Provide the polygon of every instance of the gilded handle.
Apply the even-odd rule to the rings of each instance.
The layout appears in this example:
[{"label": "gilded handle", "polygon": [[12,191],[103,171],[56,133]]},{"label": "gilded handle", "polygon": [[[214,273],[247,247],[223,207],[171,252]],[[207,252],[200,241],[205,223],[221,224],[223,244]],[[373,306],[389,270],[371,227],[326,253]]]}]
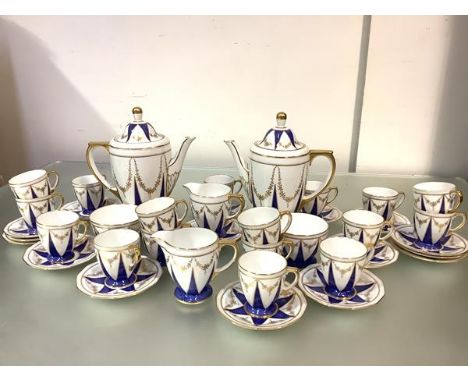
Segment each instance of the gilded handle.
[{"label": "gilded handle", "polygon": [[[242,188],[242,181],[240,179],[236,179],[233,183],[232,190],[233,193],[238,194],[239,194]],[[235,190],[236,184],[239,185],[238,190]]]},{"label": "gilded handle", "polygon": [[286,260],[289,259],[290,256],[294,248],[294,243],[292,240],[288,239],[283,239],[282,244],[280,248],[283,249],[284,247],[288,247],[289,248],[286,255],[284,256],[283,256]]},{"label": "gilded handle", "polygon": [[63,195],[59,192],[54,192],[56,193],[52,194],[51,200],[52,202],[55,198],[59,198],[58,206],[53,202],[54,209],[57,210],[61,209],[61,208],[63,205],[65,200]]},{"label": "gilded handle", "polygon": [[240,194],[230,194],[228,195],[228,199],[227,201],[230,206],[230,200],[234,199],[238,200],[240,204],[239,208],[233,214],[226,217],[226,221],[232,220],[233,219],[237,217],[243,210],[245,206],[245,201],[244,197]]},{"label": "gilded handle", "polygon": [[[58,172],[54,170],[49,170],[51,171],[47,171],[47,175],[50,187],[51,193],[53,193],[57,187],[59,183],[59,176]],[[53,185],[51,185],[50,176],[55,176],[55,181]]]},{"label": "gilded handle", "polygon": [[109,152],[109,142],[89,142],[88,147],[86,153],[86,157],[87,163],[90,169],[99,181],[108,189],[115,195],[120,199],[120,197],[117,188],[112,186],[107,180],[104,175],[100,172],[96,165],[93,155],[93,150],[96,148],[101,147]]},{"label": "gilded handle", "polygon": [[382,230],[380,233],[379,240],[385,240],[389,238],[393,233],[394,229],[394,227],[393,225],[389,225],[388,228],[388,232],[384,236],[380,235],[382,234]]},{"label": "gilded handle", "polygon": [[[288,210],[283,211],[279,212],[280,216],[281,234],[282,234],[288,230],[292,222],[292,216],[290,211]],[[284,216],[288,217],[287,218],[287,220],[286,224],[282,225],[281,222],[282,221]]]},{"label": "gilded handle", "polygon": [[322,188],[318,190],[314,193],[308,195],[304,195],[300,204],[299,209],[301,211],[302,206],[319,194],[329,186],[331,182],[335,175],[336,167],[336,163],[334,155],[332,150],[309,150],[309,165],[311,165],[314,159],[321,156],[326,157],[330,162],[331,167],[327,179]]},{"label": "gilded handle", "polygon": [[[86,236],[88,224],[86,222],[80,221],[78,224],[78,232],[76,241],[78,242],[80,241]],[[80,228],[82,227],[84,228],[83,232],[80,232]]]},{"label": "gilded handle", "polygon": [[[330,190],[327,196],[327,199],[324,207],[328,206],[331,203],[335,200],[338,195],[338,188],[336,187],[332,187],[328,190]],[[329,196],[332,195],[331,197]]]},{"label": "gilded handle", "polygon": [[[297,285],[299,277],[299,273],[297,268],[291,267],[287,267],[285,275],[283,277],[283,290],[287,291],[291,289]],[[291,272],[294,276],[294,278],[292,282],[286,284],[286,278],[288,274],[290,274]]]},{"label": "gilded handle", "polygon": [[229,268],[235,261],[237,257],[238,251],[237,245],[231,241],[230,241],[226,239],[219,239],[218,242],[220,252],[222,248],[228,246],[232,248],[233,250],[233,255],[231,259],[228,263],[221,267],[218,267],[214,270],[212,278],[216,277],[222,272]]},{"label": "gilded handle", "polygon": [[[176,212],[177,227],[180,227],[188,211],[188,205],[186,201],[184,200],[176,200],[175,203],[175,207],[176,209],[175,214]],[[180,205],[185,207],[185,208],[181,215],[179,216],[177,212],[177,207]]]},{"label": "gilded handle", "polygon": [[450,195],[454,194],[457,199],[457,203],[448,211],[448,213],[452,213],[456,211],[459,207],[463,201],[463,193],[459,190],[455,190],[451,192]]},{"label": "gilded handle", "polygon": [[398,209],[404,201],[405,199],[405,193],[403,192],[398,192],[397,201],[394,207],[394,210]]},{"label": "gilded handle", "polygon": [[460,223],[455,227],[450,227],[449,232],[453,232],[457,231],[463,227],[465,225],[466,221],[466,213],[456,212],[450,224],[452,225],[453,220],[457,217],[460,217],[461,219]]}]

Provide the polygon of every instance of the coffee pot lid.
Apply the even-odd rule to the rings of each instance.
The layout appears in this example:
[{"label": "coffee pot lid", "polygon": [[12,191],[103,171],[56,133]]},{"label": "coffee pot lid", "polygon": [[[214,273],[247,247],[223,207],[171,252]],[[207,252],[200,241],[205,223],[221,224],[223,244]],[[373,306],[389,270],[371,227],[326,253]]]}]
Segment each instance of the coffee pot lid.
[{"label": "coffee pot lid", "polygon": [[121,135],[114,137],[114,141],[119,143],[128,144],[133,144],[146,145],[149,143],[153,146],[158,145],[158,143],[164,144],[163,141],[165,141],[165,136],[156,132],[155,128],[148,122],[143,121],[142,116],[143,110],[139,107],[135,107],[131,110],[134,118],[133,121],[127,124],[123,131]]},{"label": "coffee pot lid", "polygon": [[294,156],[301,155],[305,152],[309,152],[307,146],[303,143],[297,140],[295,133],[291,129],[286,126],[287,115],[283,111],[276,114],[276,123],[274,127],[269,129],[263,138],[263,139],[254,143],[253,151],[258,151],[254,149],[261,149],[263,153],[265,149],[268,150],[269,154],[273,156]]}]

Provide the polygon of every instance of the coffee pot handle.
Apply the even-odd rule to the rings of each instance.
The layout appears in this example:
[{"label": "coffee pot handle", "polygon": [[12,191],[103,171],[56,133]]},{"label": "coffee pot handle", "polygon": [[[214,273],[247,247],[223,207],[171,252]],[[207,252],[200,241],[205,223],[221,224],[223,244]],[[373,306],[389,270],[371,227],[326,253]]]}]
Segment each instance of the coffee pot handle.
[{"label": "coffee pot handle", "polygon": [[86,153],[86,157],[88,165],[91,170],[98,180],[108,189],[115,195],[120,198],[117,188],[112,186],[107,180],[104,175],[100,172],[96,165],[93,155],[93,150],[98,147],[102,147],[109,152],[109,142],[89,142],[88,147]]},{"label": "coffee pot handle", "polygon": [[322,188],[318,190],[314,193],[308,195],[304,195],[301,202],[299,210],[303,207],[302,206],[319,194],[329,186],[331,182],[335,175],[336,167],[336,163],[334,155],[332,150],[309,150],[309,165],[311,165],[314,159],[318,157],[322,156],[326,158],[330,161],[330,165],[331,167],[327,179]]}]

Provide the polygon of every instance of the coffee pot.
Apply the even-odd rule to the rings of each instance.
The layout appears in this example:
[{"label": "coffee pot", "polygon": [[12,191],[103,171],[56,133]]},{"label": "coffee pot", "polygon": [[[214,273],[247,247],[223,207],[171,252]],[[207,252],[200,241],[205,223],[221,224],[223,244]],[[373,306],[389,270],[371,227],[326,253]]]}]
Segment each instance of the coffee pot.
[{"label": "coffee pot", "polygon": [[[86,153],[87,163],[92,172],[102,184],[121,199],[123,203],[138,205],[153,198],[170,195],[178,179],[187,150],[195,137],[186,137],[175,156],[171,158],[171,147],[169,139],[164,135],[157,132],[151,124],[142,120],[142,108],[134,107],[132,111],[134,120],[126,125],[121,135],[116,136],[109,142],[90,142]],[[115,186],[112,186],[102,173],[97,168],[93,155],[93,150],[98,147],[106,148],[110,156],[111,171]]]},{"label": "coffee pot", "polygon": [[[334,176],[336,165],[332,150],[311,150],[303,143],[297,140],[295,133],[286,126],[287,113],[281,112],[276,115],[276,123],[274,127],[268,130],[263,139],[256,141],[250,149],[249,161],[244,161],[241,157],[236,143],[232,140],[225,141],[231,152],[239,171],[243,187],[253,206],[263,206],[274,207],[280,210],[299,211],[302,205],[317,195],[329,185]],[[316,158],[321,156],[328,158],[331,167],[323,187],[310,194],[304,195],[305,187],[311,162]]]}]

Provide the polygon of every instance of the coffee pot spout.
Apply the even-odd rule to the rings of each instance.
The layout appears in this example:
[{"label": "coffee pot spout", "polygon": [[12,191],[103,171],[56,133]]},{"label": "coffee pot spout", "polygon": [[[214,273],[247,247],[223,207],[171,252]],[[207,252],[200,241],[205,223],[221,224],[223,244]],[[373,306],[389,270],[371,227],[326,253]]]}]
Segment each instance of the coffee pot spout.
[{"label": "coffee pot spout", "polygon": [[[239,150],[234,140],[225,140],[226,144],[230,150],[239,172],[241,179],[244,188],[248,188],[249,182],[249,175],[250,177],[248,166],[240,155]],[[247,194],[251,200],[250,191],[246,189]]]},{"label": "coffee pot spout", "polygon": [[185,159],[186,154],[189,147],[195,138],[196,137],[186,137],[175,156],[172,158],[170,163],[168,167],[169,167],[168,191],[168,195],[171,193],[177,181],[182,168],[183,163]]}]

